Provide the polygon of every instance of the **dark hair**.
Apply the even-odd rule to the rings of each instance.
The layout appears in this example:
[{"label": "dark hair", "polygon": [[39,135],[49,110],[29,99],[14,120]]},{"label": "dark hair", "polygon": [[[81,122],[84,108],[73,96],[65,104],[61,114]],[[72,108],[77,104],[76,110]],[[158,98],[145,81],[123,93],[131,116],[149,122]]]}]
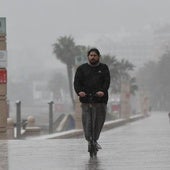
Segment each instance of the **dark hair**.
[{"label": "dark hair", "polygon": [[100,53],[98,49],[96,48],[92,48],[87,52],[87,56],[89,56],[91,52],[95,52],[99,57],[100,55]]}]

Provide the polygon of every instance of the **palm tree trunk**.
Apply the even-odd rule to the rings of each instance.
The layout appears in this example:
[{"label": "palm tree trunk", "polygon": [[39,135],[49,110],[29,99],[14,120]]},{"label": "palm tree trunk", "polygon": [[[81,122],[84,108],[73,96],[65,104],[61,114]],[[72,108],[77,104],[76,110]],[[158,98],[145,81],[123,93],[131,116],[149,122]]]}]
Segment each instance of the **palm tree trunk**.
[{"label": "palm tree trunk", "polygon": [[73,95],[73,87],[72,80],[73,76],[72,69],[71,65],[67,65],[67,71],[69,84],[69,88],[71,100],[72,102],[73,110],[75,110],[75,103]]}]

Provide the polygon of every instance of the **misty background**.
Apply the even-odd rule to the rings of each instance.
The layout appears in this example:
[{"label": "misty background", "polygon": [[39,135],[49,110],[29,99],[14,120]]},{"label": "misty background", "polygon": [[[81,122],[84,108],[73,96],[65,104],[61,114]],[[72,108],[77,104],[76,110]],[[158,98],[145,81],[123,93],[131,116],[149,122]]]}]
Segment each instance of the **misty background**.
[{"label": "misty background", "polygon": [[[124,58],[133,63],[136,67],[133,74],[138,75],[138,71],[147,63],[151,61],[158,62],[163,54],[169,49],[170,31],[170,0],[93,0],[34,0],[25,1],[23,0],[0,0],[0,17],[6,17],[7,25],[7,41],[8,63],[7,72],[8,70],[8,100],[12,103],[10,107],[12,111],[16,100],[21,100],[26,105],[30,105],[33,98],[38,101],[41,97],[36,88],[45,88],[48,82],[60,76],[59,80],[62,80],[67,90],[67,77],[66,66],[57,59],[53,52],[53,45],[60,36],[72,36],[76,44],[100,48],[101,54],[108,54],[116,56],[118,58]],[[47,93],[43,98],[47,100],[42,101],[44,107],[48,110],[48,107],[44,105],[52,98],[52,94],[48,93],[48,88]],[[64,98],[65,102],[69,103],[69,93],[64,94],[61,88],[60,93]],[[31,110],[26,111],[29,115]],[[35,90],[35,94],[30,92]]]}]

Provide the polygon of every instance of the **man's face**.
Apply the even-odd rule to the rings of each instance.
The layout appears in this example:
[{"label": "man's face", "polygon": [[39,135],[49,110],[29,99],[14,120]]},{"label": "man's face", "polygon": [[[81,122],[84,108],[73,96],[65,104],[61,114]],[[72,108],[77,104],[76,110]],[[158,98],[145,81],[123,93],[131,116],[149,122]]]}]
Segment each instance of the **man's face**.
[{"label": "man's face", "polygon": [[88,59],[90,63],[90,64],[94,65],[98,63],[99,61],[100,56],[99,56],[93,51],[89,53],[91,54],[88,55]]}]

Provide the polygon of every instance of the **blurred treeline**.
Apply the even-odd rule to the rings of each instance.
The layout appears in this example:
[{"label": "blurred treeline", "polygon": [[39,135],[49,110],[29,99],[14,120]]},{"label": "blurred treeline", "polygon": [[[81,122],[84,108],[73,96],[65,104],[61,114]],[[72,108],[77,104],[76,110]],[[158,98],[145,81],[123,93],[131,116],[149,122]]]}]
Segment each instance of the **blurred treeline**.
[{"label": "blurred treeline", "polygon": [[151,105],[153,109],[158,110],[170,110],[170,66],[170,52],[168,49],[159,59],[158,61],[151,61],[145,64],[144,67],[140,69],[137,75],[137,80],[140,86],[144,89],[149,93]]}]

